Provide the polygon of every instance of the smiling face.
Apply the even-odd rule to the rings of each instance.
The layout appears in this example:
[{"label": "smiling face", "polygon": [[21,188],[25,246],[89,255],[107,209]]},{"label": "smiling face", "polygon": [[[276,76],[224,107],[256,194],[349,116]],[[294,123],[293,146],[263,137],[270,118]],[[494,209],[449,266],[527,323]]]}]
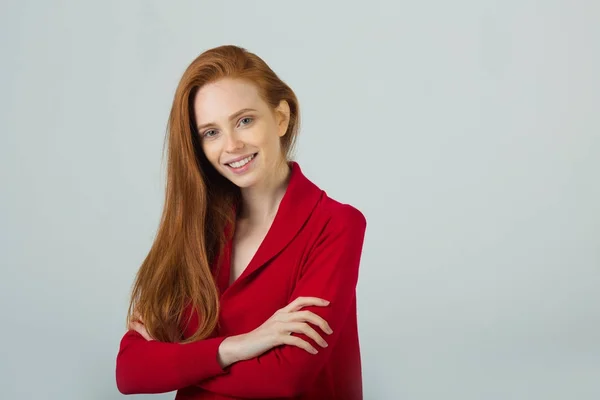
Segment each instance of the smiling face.
[{"label": "smiling face", "polygon": [[287,168],[285,156],[282,151],[280,138],[284,136],[288,127],[290,110],[287,102],[282,101],[276,109],[272,109],[260,96],[258,88],[246,80],[226,78],[204,85],[197,93],[194,100],[194,112],[202,148],[207,159],[218,172],[241,188],[252,187],[263,183],[278,172],[280,168]]}]

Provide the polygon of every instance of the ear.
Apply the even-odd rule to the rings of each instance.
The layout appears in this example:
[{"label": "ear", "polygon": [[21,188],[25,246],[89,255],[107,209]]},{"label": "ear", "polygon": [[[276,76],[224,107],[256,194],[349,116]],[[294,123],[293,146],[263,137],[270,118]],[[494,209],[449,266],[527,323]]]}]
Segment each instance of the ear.
[{"label": "ear", "polygon": [[290,119],[290,108],[288,102],[285,100],[281,100],[278,106],[276,107],[275,112],[276,121],[278,126],[278,133],[281,138],[286,134],[288,127]]}]

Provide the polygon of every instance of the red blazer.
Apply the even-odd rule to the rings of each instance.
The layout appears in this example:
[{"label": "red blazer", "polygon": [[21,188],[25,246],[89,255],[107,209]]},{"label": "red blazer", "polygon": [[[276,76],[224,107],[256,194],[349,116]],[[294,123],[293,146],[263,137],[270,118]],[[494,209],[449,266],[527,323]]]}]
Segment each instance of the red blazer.
[{"label": "red blazer", "polygon": [[[226,247],[222,266],[214,276],[220,290],[221,313],[218,327],[209,338],[188,344],[147,341],[135,331],[128,331],[122,338],[116,364],[116,378],[118,389],[124,394],[165,392],[177,390],[176,400],[192,399],[289,398],[308,400],[349,400],[362,399],[361,362],[357,327],[356,288],[366,223],[363,214],[355,208],[333,200],[304,176],[297,163],[292,163],[291,179],[270,230],[251,261],[240,277],[229,287],[231,241]],[[299,296],[321,297],[332,302],[327,307],[306,307],[329,322],[333,335],[322,335],[330,346],[322,348],[305,335],[297,335],[313,344],[320,352],[314,355],[294,346],[279,346],[254,359],[238,362],[224,369],[217,362],[218,347],[226,337],[249,332],[264,323],[277,310],[284,307]],[[196,315],[183,335],[189,338],[199,322]]]}]

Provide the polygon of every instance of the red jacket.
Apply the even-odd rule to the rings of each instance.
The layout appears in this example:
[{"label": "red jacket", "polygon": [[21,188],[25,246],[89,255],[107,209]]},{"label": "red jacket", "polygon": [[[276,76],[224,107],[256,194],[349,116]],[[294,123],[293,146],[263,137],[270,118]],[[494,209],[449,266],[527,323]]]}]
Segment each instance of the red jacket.
[{"label": "red jacket", "polygon": [[[116,378],[118,389],[125,394],[167,392],[177,390],[176,400],[192,399],[289,398],[308,400],[349,400],[362,399],[361,362],[357,327],[356,288],[366,223],[361,212],[349,205],[342,204],[330,198],[303,175],[297,163],[293,163],[290,181],[270,230],[251,261],[240,277],[229,287],[231,242],[227,245],[223,259],[224,266],[215,277],[220,291],[221,312],[218,327],[209,338],[188,344],[147,341],[135,331],[129,331],[122,338],[116,364]],[[277,310],[284,307],[299,296],[321,297],[331,302],[329,306],[304,308],[322,316],[331,325],[333,335],[321,334],[330,346],[323,349],[306,336],[297,335],[320,350],[314,355],[294,346],[284,345],[271,350],[254,359],[238,362],[224,369],[217,362],[218,347],[226,337],[249,332],[264,323]],[[189,338],[198,324],[197,315],[184,334]]]}]

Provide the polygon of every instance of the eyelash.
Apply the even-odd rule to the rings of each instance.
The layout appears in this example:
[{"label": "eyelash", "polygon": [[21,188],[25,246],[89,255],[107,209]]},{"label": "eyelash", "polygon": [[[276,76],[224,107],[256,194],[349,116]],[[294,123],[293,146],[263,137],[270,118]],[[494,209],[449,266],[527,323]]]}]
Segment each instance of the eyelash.
[{"label": "eyelash", "polygon": [[[251,121],[246,124],[246,125],[251,124],[253,121],[254,123],[254,118],[249,116],[245,117],[244,117],[239,120],[240,122],[246,119],[248,119]],[[208,130],[204,132],[203,132],[201,136],[204,137],[208,138],[213,137],[207,134],[215,130],[210,129],[212,130]]]}]

